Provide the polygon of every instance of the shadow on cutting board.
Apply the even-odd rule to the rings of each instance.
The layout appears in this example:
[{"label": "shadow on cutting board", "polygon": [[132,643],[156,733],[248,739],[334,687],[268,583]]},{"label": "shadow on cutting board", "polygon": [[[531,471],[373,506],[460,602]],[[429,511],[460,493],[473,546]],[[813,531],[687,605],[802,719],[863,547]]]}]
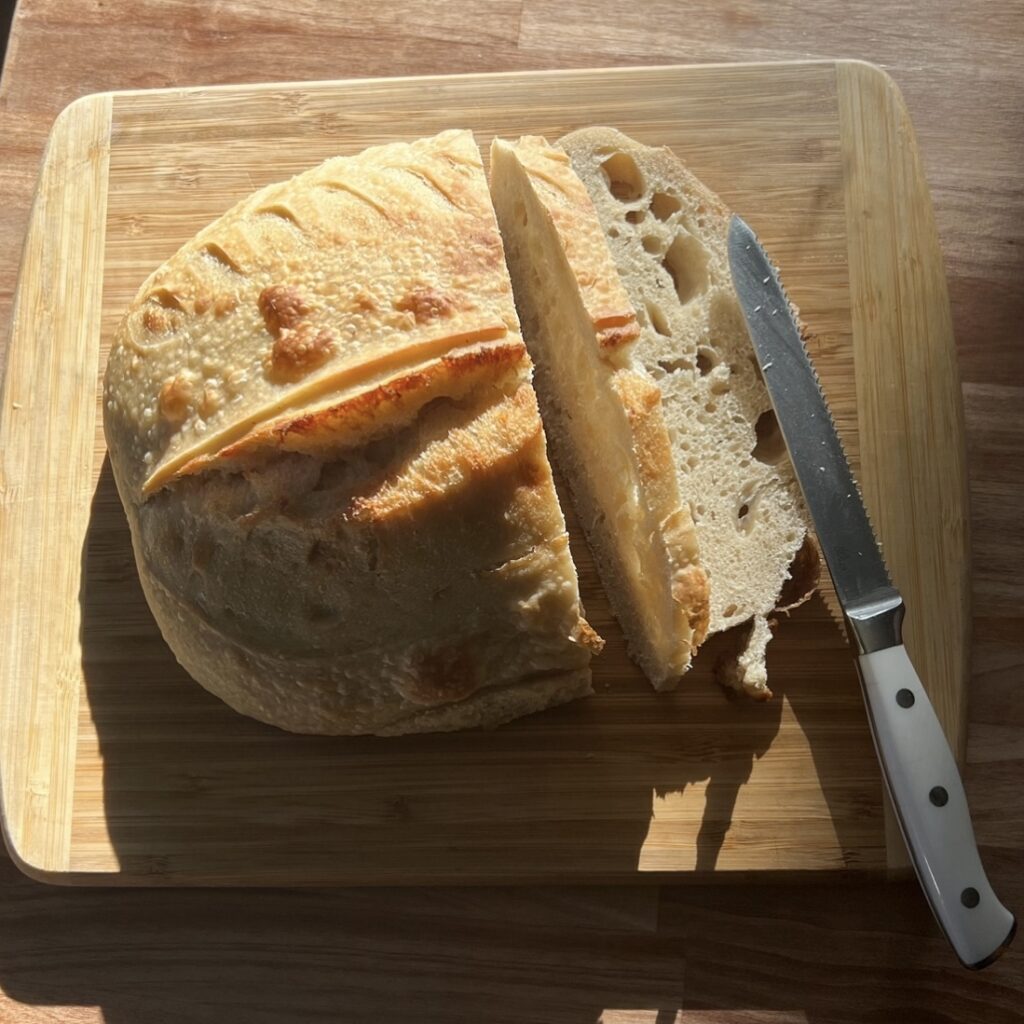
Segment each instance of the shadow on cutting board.
[{"label": "shadow on cutting board", "polygon": [[[674,695],[654,696],[640,678],[614,683],[596,676],[596,697],[491,731],[392,739],[297,737],[240,717],[189,679],[162,642],[143,597],[109,463],[103,462],[83,558],[83,658],[88,704],[102,759],[102,793],[80,782],[75,803],[77,857],[104,859],[99,800],[120,869],[146,884],[160,885],[175,875],[218,884],[256,867],[278,885],[326,885],[342,876],[371,883],[493,881],[503,888],[367,888],[285,894],[272,889],[117,893],[64,890],[68,906],[84,901],[81,920],[62,911],[61,946],[82,950],[137,934],[140,944],[117,965],[86,955],[70,974],[0,969],[0,985],[15,998],[34,1003],[100,1002],[107,1024],[152,1021],[156,1006],[191,1008],[166,1019],[225,1021],[242,1012],[252,1022],[315,1015],[336,999],[354,1008],[352,1020],[390,1016],[443,1021],[462,1015],[491,1020],[593,1021],[608,1007],[648,1007],[667,1023],[680,1005],[684,949],[672,942],[651,946],[659,896],[654,886],[515,888],[540,865],[547,881],[633,877],[658,828],[678,826],[694,835],[693,863],[709,871],[732,834],[746,834],[732,819],[752,770],[778,737],[785,697],[808,737],[842,850],[858,847],[832,701],[816,699],[812,677],[786,682],[768,705],[727,700],[694,669],[694,682]],[[528,981],[510,964],[558,936],[544,972]],[[816,627],[813,614],[796,615],[775,644],[797,648]],[[613,643],[622,643],[592,594],[584,594],[595,625]],[[389,965],[386,984],[359,985],[367,958]],[[475,985],[473,962],[487,951],[478,968],[498,990],[498,1011]],[[295,949],[318,950],[313,958],[292,955]]]},{"label": "shadow on cutting board", "polygon": [[[826,798],[837,797],[828,842],[854,852],[859,837],[840,834],[851,818],[849,778],[827,699],[815,707],[816,674],[793,673],[766,704],[727,699],[696,666],[677,694],[653,695],[637,671],[631,679],[603,677],[602,658],[595,661],[595,697],[490,731],[380,739],[295,736],[239,716],[194,683],[174,661],[149,613],[136,574],[125,517],[106,460],[96,490],[84,557],[83,656],[88,700],[102,758],[103,808],[121,871],[154,883],[176,876],[187,881],[236,882],[259,878],[281,884],[369,884],[614,880],[661,867],[714,869],[733,826],[734,805],[755,764],[777,739],[785,696],[809,738]],[[790,663],[797,647],[821,632],[820,623],[797,615],[776,641],[778,656]],[[592,621],[612,646],[623,642],[597,591],[583,593]],[[780,753],[778,772],[760,782],[762,795],[785,810],[785,759]],[[764,843],[764,830],[788,827],[769,813],[760,833],[746,820],[736,834],[747,843]],[[740,849],[727,866],[776,867],[770,860],[744,860]],[[715,638],[696,664],[711,667],[722,638]],[[834,657],[838,645],[821,642],[811,657]],[[78,794],[75,814],[97,800],[100,794]],[[587,552],[575,550],[582,579],[588,580]],[[689,835],[693,856],[671,848]],[[816,750],[814,732],[821,727],[827,745]]]}]

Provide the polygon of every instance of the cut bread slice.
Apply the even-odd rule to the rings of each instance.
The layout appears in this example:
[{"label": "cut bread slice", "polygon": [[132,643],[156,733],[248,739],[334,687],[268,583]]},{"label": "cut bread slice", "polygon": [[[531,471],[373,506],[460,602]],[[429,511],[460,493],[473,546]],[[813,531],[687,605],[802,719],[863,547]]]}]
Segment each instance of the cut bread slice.
[{"label": "cut bread slice", "polygon": [[590,657],[602,644],[582,616],[576,575],[547,457],[543,431],[479,151],[470,132],[454,131],[334,159],[242,201],[184,246],[146,281],[117,330],[105,375],[104,427],[117,486],[128,516],[142,586],[165,639],[187,672],[234,709],[297,733],[396,734],[493,725],[590,692]]},{"label": "cut bread slice", "polygon": [[728,208],[668,150],[649,148],[608,127],[577,130],[558,141],[592,198],[620,274],[642,324],[635,354],[660,389],[682,493],[690,502],[710,587],[710,633],[736,629],[732,654],[718,667],[721,681],[762,699],[769,696],[765,658],[774,613],[798,605],[814,591],[818,570],[817,549],[808,534],[808,518],[764,387],[731,279],[727,255]]},{"label": "cut bread slice", "polygon": [[491,189],[526,342],[537,369],[536,385],[554,459],[564,475],[613,609],[627,637],[630,653],[657,689],[673,687],[687,667],[707,628],[708,595],[689,507],[681,502],[658,387],[632,354],[639,332],[636,315],[620,281],[591,201],[565,154],[538,137],[524,137],[514,144],[496,139],[491,147]]}]

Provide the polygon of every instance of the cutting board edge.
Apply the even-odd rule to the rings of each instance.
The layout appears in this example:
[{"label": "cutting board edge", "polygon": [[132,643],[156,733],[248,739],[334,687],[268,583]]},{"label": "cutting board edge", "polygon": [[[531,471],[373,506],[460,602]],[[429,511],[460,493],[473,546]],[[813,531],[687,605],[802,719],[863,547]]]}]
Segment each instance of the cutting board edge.
[{"label": "cutting board edge", "polygon": [[863,60],[852,58],[811,58],[802,60],[639,64],[619,65],[585,68],[549,68],[506,71],[468,72],[441,75],[381,76],[265,82],[202,84],[145,89],[110,90],[84,94],[71,101],[55,119],[55,127],[65,113],[78,103],[103,97],[114,101],[147,97],[169,97],[192,98],[197,95],[214,94],[273,92],[308,90],[324,91],[356,84],[369,87],[397,82],[406,84],[451,82],[543,79],[547,77],[580,77],[627,76],[631,74],[688,71],[752,70],[815,67],[838,67],[844,65],[862,65],[876,70],[889,77],[881,67]]},{"label": "cutting board edge", "polygon": [[[837,88],[843,163],[859,439],[862,453],[861,488],[879,534],[900,540],[889,547],[889,568],[908,603],[905,640],[961,768],[966,754],[971,622],[969,502],[963,405],[944,265],[930,197],[908,110],[898,85],[884,69],[860,60],[837,64]],[[885,795],[886,846],[890,874],[904,875],[909,863],[897,818]],[[921,509],[935,527],[925,538],[944,534],[943,549],[957,554],[950,563],[916,549],[915,526]],[[909,459],[912,444],[936,443],[944,453],[942,482],[935,475],[935,461]],[[903,422],[908,443],[900,447],[889,443],[883,423]],[[908,292],[920,298],[912,307],[921,319],[910,319],[910,304],[899,301]],[[936,638],[938,622],[956,631],[953,641],[944,629],[941,644]],[[913,565],[904,554],[914,549]]]},{"label": "cutting board edge", "polygon": [[64,888],[169,888],[190,887],[214,889],[223,888],[319,888],[341,886],[377,889],[437,886],[456,886],[460,888],[480,888],[502,886],[600,886],[721,885],[770,884],[774,885],[832,883],[856,885],[871,880],[882,882],[905,881],[913,877],[910,868],[894,870],[890,867],[720,870],[712,873],[691,871],[668,871],[621,873],[588,873],[582,876],[565,872],[542,875],[528,873],[518,876],[507,874],[480,874],[454,880],[450,874],[433,875],[361,876],[358,881],[345,881],[329,874],[289,875],[259,873],[178,873],[150,874],[113,871],[49,870],[24,862],[12,854],[12,861],[25,876],[41,884]]},{"label": "cutting board edge", "polygon": [[[0,405],[3,489],[0,519],[0,565],[24,564],[13,555],[26,555],[17,545],[30,537],[47,538],[47,574],[12,574],[0,600],[0,793],[0,818],[5,846],[20,869],[34,878],[65,870],[69,865],[80,686],[65,662],[79,650],[79,617],[46,600],[50,592],[78,595],[82,576],[81,551],[89,520],[89,502],[74,497],[91,493],[95,402],[83,403],[79,430],[62,432],[56,456],[49,445],[41,458],[27,439],[37,424],[46,424],[53,391],[38,408],[33,402],[34,361],[40,359],[27,334],[61,338],[63,344],[47,348],[42,358],[45,374],[57,396],[70,401],[86,389],[94,395],[99,344],[112,100],[107,94],[92,94],[70,103],[58,117],[48,139],[29,218],[14,297]],[[69,254],[92,272],[79,274],[59,298],[42,287],[66,265]],[[78,175],[75,191],[62,187],[69,167]],[[23,622],[32,628],[37,644],[24,643]],[[41,273],[26,278],[25,266],[36,263]],[[22,524],[28,516],[39,521],[32,533]],[[15,494],[8,494],[7,477],[13,468]],[[17,682],[24,676],[32,679],[30,686]],[[40,616],[22,616],[26,608]],[[31,324],[24,311],[32,308]],[[33,472],[22,471],[31,461]]]}]

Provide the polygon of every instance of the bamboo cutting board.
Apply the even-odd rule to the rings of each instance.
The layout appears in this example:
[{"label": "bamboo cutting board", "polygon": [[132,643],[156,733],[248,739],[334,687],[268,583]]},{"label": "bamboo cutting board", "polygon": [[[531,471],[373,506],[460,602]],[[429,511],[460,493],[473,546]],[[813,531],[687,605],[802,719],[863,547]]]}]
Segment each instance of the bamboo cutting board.
[{"label": "bamboo cutting board", "polygon": [[22,265],[3,397],[0,508],[0,774],[7,845],[26,872],[48,881],[82,883],[339,884],[586,881],[882,870],[901,859],[898,841],[887,844],[881,784],[849,651],[819,597],[782,624],[768,660],[775,700],[763,705],[727,699],[710,680],[716,644],[711,641],[676,694],[655,696],[630,663],[578,533],[573,544],[589,619],[609,643],[595,666],[595,697],[490,732],[388,739],[296,737],[239,717],[190,681],[164,646],[143,600],[102,439],[98,382],[118,315],[151,269],[243,195],[333,155],[457,126],[474,128],[485,152],[492,134],[559,134],[589,123],[611,123],[645,142],[668,144],[760,232],[814,335],[812,350],[909,612],[907,642],[957,751],[964,742],[968,609],[966,498],[961,410],[946,288],[930,206],[905,108],[892,82],[868,64],[844,62],[631,69],[177,90],[93,95],[68,107],[54,126],[42,168]]}]

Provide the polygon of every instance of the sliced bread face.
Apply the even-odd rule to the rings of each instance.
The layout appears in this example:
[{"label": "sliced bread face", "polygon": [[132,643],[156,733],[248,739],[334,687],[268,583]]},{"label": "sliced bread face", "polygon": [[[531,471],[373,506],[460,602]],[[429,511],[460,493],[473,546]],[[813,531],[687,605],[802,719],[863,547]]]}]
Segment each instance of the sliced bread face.
[{"label": "sliced bread face", "polygon": [[491,148],[491,187],[525,339],[536,367],[536,383],[550,445],[565,477],[613,609],[627,637],[630,653],[657,689],[670,688],[685,670],[707,627],[708,594],[688,505],[681,503],[659,388],[632,353],[639,330],[635,311],[620,281],[592,202],[565,154],[538,137],[524,137],[514,144],[496,139]]},{"label": "sliced bread face", "polygon": [[728,209],[718,197],[696,179],[670,150],[647,147],[610,128],[586,128],[558,140],[593,200],[616,265],[642,326],[634,354],[660,390],[682,495],[689,501],[710,586],[710,634],[734,629],[732,652],[720,665],[719,680],[758,698],[769,697],[765,657],[774,612],[794,607],[814,592],[818,568],[816,549],[808,534],[808,520],[750,341],[731,279],[727,254]]}]

